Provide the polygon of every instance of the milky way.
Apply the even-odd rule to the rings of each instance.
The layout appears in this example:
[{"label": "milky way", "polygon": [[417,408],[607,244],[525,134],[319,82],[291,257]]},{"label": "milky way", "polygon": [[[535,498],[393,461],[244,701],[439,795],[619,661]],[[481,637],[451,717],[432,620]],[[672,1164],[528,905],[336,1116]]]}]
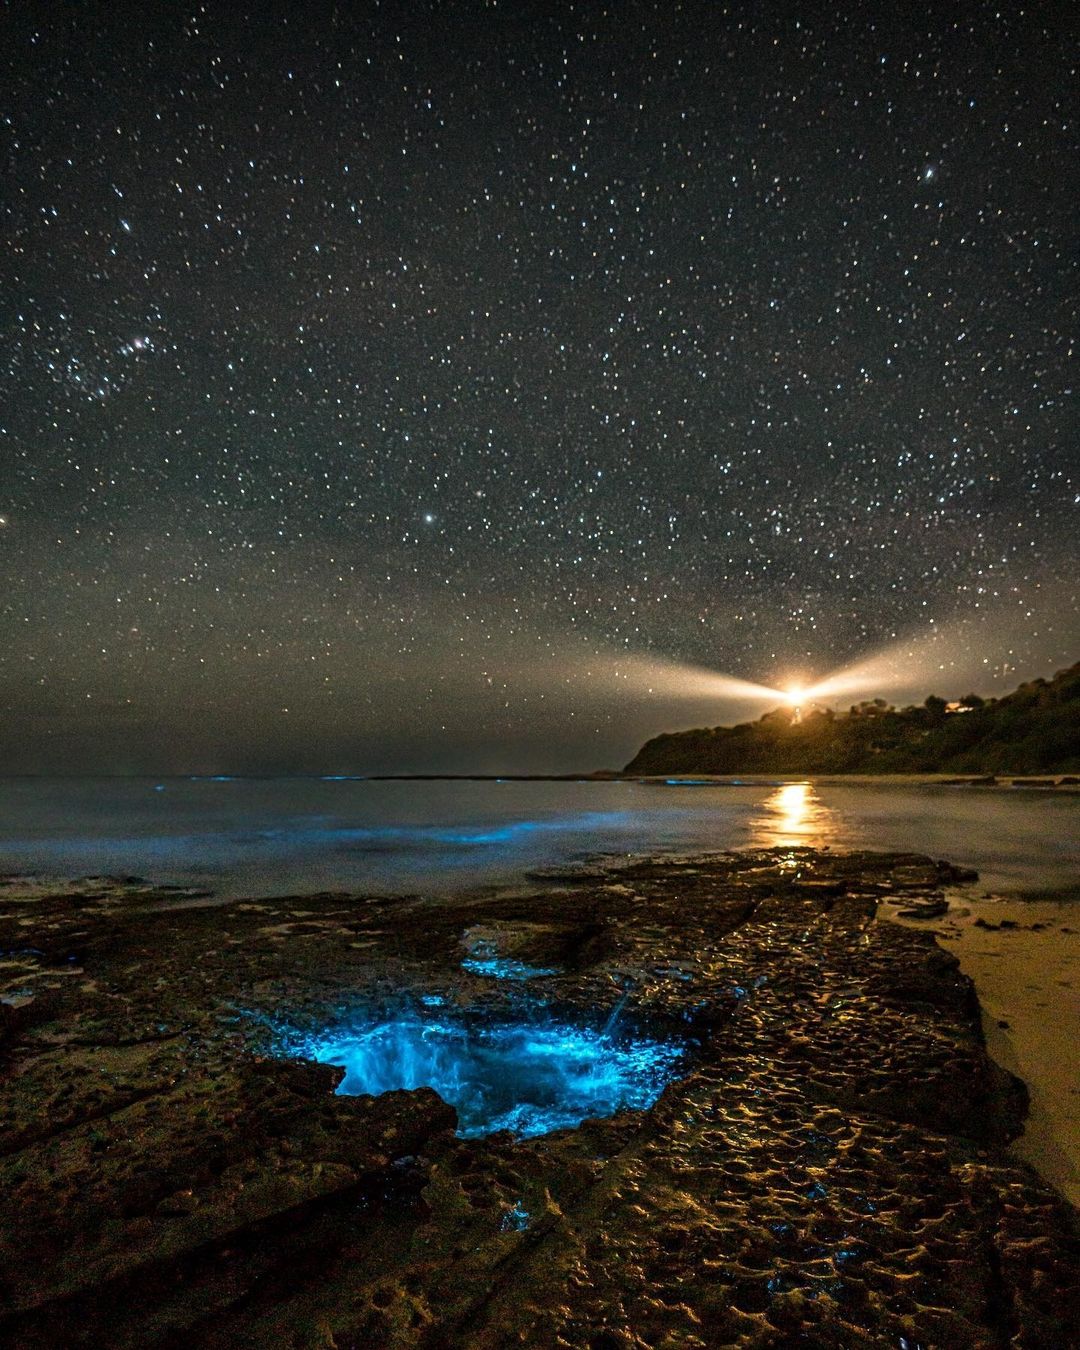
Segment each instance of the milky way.
[{"label": "milky way", "polygon": [[0,442],[0,667],[4,762],[13,770],[584,768],[626,761],[645,734],[725,714],[634,674],[688,663],[771,685],[793,670],[812,679],[910,641],[933,659],[912,672],[913,691],[994,693],[1077,659],[1076,430],[1068,367],[1075,330],[1075,42],[1063,7],[816,5],[423,5],[261,6],[256,20],[221,4],[136,9],[21,5],[6,14],[4,420]]}]

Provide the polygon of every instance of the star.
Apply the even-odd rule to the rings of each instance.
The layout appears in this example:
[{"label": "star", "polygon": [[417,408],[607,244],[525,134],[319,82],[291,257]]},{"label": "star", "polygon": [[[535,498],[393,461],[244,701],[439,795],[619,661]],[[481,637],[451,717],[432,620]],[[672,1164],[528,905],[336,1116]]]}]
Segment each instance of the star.
[{"label": "star", "polygon": [[[799,670],[807,685],[900,644],[919,653],[935,632],[940,663],[910,692],[990,695],[1076,660],[1080,595],[1071,582],[1077,482],[1069,332],[1071,184],[1059,168],[1077,152],[1076,124],[1050,111],[1068,106],[1073,81],[1063,23],[1032,7],[998,7],[961,24],[929,12],[917,35],[855,22],[842,6],[775,26],[744,6],[701,29],[675,10],[562,7],[554,20],[519,32],[494,5],[477,28],[422,0],[414,24],[396,23],[392,7],[338,7],[295,33],[203,18],[155,17],[152,50],[106,6],[61,7],[64,17],[27,25],[9,80],[12,294],[0,373],[0,477],[6,591],[0,604],[0,683],[23,746],[3,761],[35,772],[36,675],[70,714],[76,771],[140,767],[156,779],[179,753],[258,766],[580,766],[624,763],[651,732],[724,720],[723,704],[670,704],[671,682],[622,658],[722,671],[765,688]],[[123,740],[99,709],[124,698],[149,711],[139,735]],[[480,666],[494,679],[490,705],[471,698]],[[1012,54],[995,75],[984,53]]]}]

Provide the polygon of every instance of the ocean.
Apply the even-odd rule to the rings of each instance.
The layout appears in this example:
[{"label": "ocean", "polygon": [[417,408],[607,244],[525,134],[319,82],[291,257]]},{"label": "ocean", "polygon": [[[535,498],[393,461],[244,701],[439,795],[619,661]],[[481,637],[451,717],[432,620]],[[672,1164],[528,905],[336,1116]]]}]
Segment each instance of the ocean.
[{"label": "ocean", "polygon": [[156,882],[204,888],[223,898],[311,893],[328,890],[434,894],[520,883],[530,871],[578,863],[590,856],[665,853],[802,845],[920,852],[978,869],[985,889],[1002,894],[1080,899],[1080,795],[1027,789],[968,789],[884,779],[868,781],[751,780],[720,784],[665,782],[382,781],[359,779],[130,778],[70,779],[0,779],[0,872],[64,876],[135,874]]}]

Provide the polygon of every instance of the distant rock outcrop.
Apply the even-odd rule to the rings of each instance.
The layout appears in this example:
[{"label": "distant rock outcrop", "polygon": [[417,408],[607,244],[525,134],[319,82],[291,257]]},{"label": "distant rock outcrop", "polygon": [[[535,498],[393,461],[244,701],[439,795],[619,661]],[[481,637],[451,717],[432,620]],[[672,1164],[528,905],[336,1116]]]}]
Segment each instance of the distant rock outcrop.
[{"label": "distant rock outcrop", "polygon": [[777,710],[752,723],[663,734],[648,741],[624,770],[632,774],[860,773],[954,772],[968,774],[1075,774],[1080,768],[1080,666],[1079,662],[1048,681],[1042,678],[1020,685],[1016,691],[998,700],[984,700],[972,694],[952,704],[931,694],[922,705],[896,710],[880,699],[854,706],[845,714],[813,709],[797,720],[791,711]]}]

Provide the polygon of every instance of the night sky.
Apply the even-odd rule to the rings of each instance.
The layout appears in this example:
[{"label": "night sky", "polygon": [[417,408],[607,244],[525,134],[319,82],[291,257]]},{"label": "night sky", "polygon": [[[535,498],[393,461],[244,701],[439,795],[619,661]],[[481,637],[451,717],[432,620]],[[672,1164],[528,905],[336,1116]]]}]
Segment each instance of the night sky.
[{"label": "night sky", "polygon": [[246,19],[231,5],[9,5],[3,23],[6,265],[0,491],[0,753],[6,771],[552,770],[619,766],[654,731],[723,721],[739,707],[680,689],[681,662],[772,685],[793,673],[814,678],[888,650],[910,695],[998,693],[1077,659],[1077,438],[1071,386],[1077,268],[1076,34],[1066,5],[672,4],[265,5]]}]

